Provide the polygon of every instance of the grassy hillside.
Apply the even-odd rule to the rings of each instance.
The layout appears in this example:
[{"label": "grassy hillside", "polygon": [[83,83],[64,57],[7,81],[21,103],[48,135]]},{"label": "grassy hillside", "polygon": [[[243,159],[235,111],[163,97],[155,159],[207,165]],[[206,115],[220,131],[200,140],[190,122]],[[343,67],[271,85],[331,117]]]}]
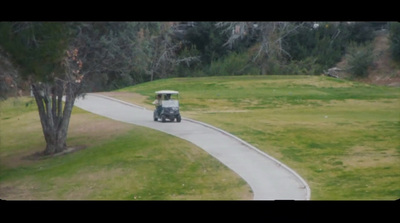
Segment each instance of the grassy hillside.
[{"label": "grassy hillside", "polygon": [[311,188],[311,199],[351,200],[356,199],[399,199],[400,192],[400,88],[377,86],[319,76],[240,76],[231,77],[180,78],[161,80],[126,88],[110,94],[116,97],[143,105],[150,108],[156,90],[165,89],[177,90],[181,92],[181,109],[183,116],[189,117],[215,125],[236,135],[283,162],[296,171],[307,181]]},{"label": "grassy hillside", "polygon": [[34,152],[41,152],[45,146],[36,105],[30,97],[10,98],[0,103],[0,199],[6,199],[39,200],[43,199],[50,200],[79,199],[90,200],[94,199],[121,200],[169,200],[204,199],[209,200],[234,199],[252,199],[252,193],[250,187],[236,174],[201,149],[188,142],[157,131],[112,120],[92,114],[75,107],[71,119],[69,130],[68,145],[72,147],[84,148],[68,154],[45,158],[33,156]]}]

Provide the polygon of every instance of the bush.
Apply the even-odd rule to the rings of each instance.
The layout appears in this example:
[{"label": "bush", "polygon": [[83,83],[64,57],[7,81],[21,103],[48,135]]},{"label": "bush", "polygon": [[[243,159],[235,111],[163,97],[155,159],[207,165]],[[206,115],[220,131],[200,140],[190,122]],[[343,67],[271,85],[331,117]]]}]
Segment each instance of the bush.
[{"label": "bush", "polygon": [[371,66],[374,58],[373,53],[373,46],[371,43],[359,44],[353,42],[349,44],[348,51],[348,52],[346,56],[347,62],[348,60],[348,65],[347,69],[351,75],[352,74],[355,77],[363,77],[367,76],[369,66]]},{"label": "bush", "polygon": [[220,76],[220,75],[224,76],[225,75],[237,75],[254,74],[258,74],[259,70],[257,69],[253,63],[249,62],[250,59],[248,54],[244,53],[238,53],[234,52],[221,59],[214,61],[212,61],[208,70],[207,73],[212,76],[216,75]]},{"label": "bush", "polygon": [[323,71],[323,67],[322,65],[317,63],[317,58],[312,57],[308,57],[303,60],[298,61],[294,60],[290,61],[290,63],[285,66],[286,74],[295,75],[317,75],[322,73]]},{"label": "bush", "polygon": [[392,54],[392,58],[397,61],[400,61],[400,23],[398,22],[394,22],[390,24],[390,37],[389,37],[391,42],[390,43],[390,49]]}]

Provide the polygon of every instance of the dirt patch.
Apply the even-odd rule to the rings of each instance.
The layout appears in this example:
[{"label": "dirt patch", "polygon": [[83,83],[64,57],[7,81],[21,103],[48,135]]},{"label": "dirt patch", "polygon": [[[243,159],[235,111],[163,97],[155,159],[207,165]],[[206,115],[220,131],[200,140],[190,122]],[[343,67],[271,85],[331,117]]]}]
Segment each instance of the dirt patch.
[{"label": "dirt patch", "polygon": [[[13,126],[9,125],[6,129],[17,129],[24,130],[15,134],[3,135],[4,137],[8,137],[7,143],[20,145],[14,151],[2,152],[0,155],[0,163],[5,168],[14,168],[22,166],[28,166],[40,160],[51,158],[57,156],[64,155],[79,151],[102,143],[133,128],[133,125],[126,123],[116,121],[89,113],[82,111],[75,111],[72,115],[68,133],[67,144],[68,148],[61,153],[54,154],[50,156],[44,156],[43,152],[46,145],[43,135],[41,133],[40,123],[37,116],[37,112],[30,112],[25,116],[24,114],[24,120],[32,120],[25,122],[20,122]],[[28,133],[27,129],[32,136],[27,137],[23,135]],[[10,144],[4,144],[6,148]],[[36,134],[31,134],[32,132],[36,132]]]},{"label": "dirt patch", "polygon": [[392,60],[390,50],[390,41],[387,34],[379,34],[374,41],[374,50],[373,52],[375,56],[375,60],[374,60],[373,65],[369,70],[369,75],[365,82],[380,85],[390,86],[394,86],[399,87],[400,85],[400,69],[396,69],[395,62]]},{"label": "dirt patch", "polygon": [[55,157],[57,156],[69,154],[74,152],[82,150],[87,148],[87,146],[85,145],[81,145],[79,146],[69,147],[63,151],[61,152],[48,155],[49,154],[44,154],[44,151],[36,152],[30,155],[21,157],[24,160],[40,160]]},{"label": "dirt patch", "polygon": [[373,148],[369,148],[364,146],[355,146],[349,150],[349,154],[343,159],[343,164],[346,166],[356,168],[379,167],[385,167],[389,165],[393,164],[397,162],[399,158],[399,156],[396,151],[388,149],[384,151],[377,151]]}]

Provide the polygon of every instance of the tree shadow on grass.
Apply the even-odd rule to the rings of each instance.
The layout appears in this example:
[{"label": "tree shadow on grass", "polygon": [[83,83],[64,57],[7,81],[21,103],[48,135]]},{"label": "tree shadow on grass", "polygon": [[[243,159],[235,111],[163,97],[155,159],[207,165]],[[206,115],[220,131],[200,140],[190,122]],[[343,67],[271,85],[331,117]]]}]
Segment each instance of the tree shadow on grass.
[{"label": "tree shadow on grass", "polygon": [[78,145],[76,146],[68,147],[68,148],[61,152],[52,154],[45,154],[44,151],[36,152],[30,155],[22,157],[23,160],[40,160],[47,159],[59,156],[68,154],[85,149],[88,147],[85,145]]}]

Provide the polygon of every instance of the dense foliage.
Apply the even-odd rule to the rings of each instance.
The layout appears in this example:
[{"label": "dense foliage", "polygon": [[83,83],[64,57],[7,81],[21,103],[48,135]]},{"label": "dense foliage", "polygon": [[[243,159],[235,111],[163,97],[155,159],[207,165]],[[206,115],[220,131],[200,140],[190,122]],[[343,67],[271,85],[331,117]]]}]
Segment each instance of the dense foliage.
[{"label": "dense foliage", "polygon": [[360,44],[352,43],[348,48],[347,58],[348,64],[348,68],[347,68],[353,76],[358,77],[365,77],[367,74],[368,69],[371,65],[373,61],[373,49],[371,44]]},{"label": "dense foliage", "polygon": [[66,23],[52,22],[41,23],[37,22],[18,22],[14,23],[6,22],[0,22],[0,46],[11,55],[12,60],[20,69],[20,74],[25,77],[30,76],[38,80],[43,81],[49,80],[54,77],[54,75],[61,72],[62,56],[67,48],[68,32]]},{"label": "dense foliage", "polygon": [[394,22],[390,24],[390,38],[391,42],[390,49],[391,47],[392,56],[395,60],[400,61],[400,23],[398,22]]},{"label": "dense foliage", "polygon": [[[374,37],[376,30],[389,29],[392,57],[398,61],[400,57],[399,23],[375,22],[291,22],[287,23],[267,22],[103,22],[0,22],[0,45],[9,55],[23,77],[30,80],[50,81],[65,72],[63,65],[67,50],[76,50],[82,63],[81,74],[85,76],[85,83],[88,91],[109,90],[162,78],[173,77],[221,75],[266,74],[320,74],[340,61],[346,53],[356,61],[362,57],[354,54],[354,45],[367,45]],[[365,71],[355,71],[357,76]],[[372,52],[364,50],[368,55]]]}]

